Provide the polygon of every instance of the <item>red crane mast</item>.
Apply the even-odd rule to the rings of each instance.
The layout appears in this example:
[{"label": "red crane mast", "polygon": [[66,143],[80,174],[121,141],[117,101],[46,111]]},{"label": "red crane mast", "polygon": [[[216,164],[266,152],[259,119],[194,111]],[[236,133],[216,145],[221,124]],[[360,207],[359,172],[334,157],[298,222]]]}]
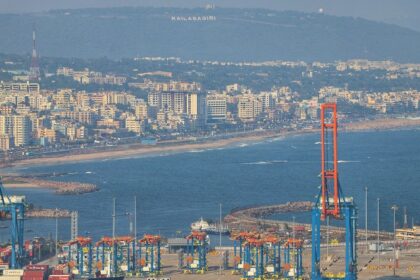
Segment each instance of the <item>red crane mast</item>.
[{"label": "red crane mast", "polygon": [[324,220],[328,216],[332,216],[339,219],[341,215],[340,210],[340,193],[338,175],[338,158],[337,135],[337,129],[338,125],[337,120],[337,107],[335,103],[326,103],[321,105],[321,202],[321,219]]}]

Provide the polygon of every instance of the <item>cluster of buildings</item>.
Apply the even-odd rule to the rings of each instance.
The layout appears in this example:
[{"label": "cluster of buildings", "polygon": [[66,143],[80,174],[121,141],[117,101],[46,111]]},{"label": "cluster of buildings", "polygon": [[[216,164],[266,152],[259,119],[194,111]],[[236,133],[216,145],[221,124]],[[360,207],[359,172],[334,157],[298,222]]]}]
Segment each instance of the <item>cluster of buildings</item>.
[{"label": "cluster of buildings", "polygon": [[[390,92],[356,91],[338,87],[322,87],[316,95],[304,100],[299,93],[286,86],[280,87],[275,86],[269,91],[255,91],[240,84],[229,84],[222,90],[213,90],[203,89],[200,83],[168,80],[173,78],[173,72],[159,71],[137,73],[135,78],[97,72],[86,69],[78,71],[68,67],[59,67],[53,75],[70,77],[81,84],[124,85],[130,92],[122,91],[98,90],[93,92],[79,91],[68,88],[60,88],[56,90],[41,89],[39,81],[21,82],[26,76],[14,74],[12,81],[0,83],[0,150],[6,151],[17,147],[37,146],[41,147],[50,146],[59,147],[70,144],[85,145],[96,141],[122,138],[135,135],[140,136],[152,134],[157,137],[173,133],[191,134],[197,132],[240,128],[250,125],[254,127],[274,127],[278,125],[286,125],[292,128],[312,124],[319,116],[319,104],[326,101],[342,102],[382,113],[401,113],[419,110],[420,94],[417,90],[409,90]],[[335,68],[338,72],[347,70],[358,71],[384,70],[390,80],[392,75],[412,77],[420,77],[420,64],[399,64],[387,61],[375,62],[363,60],[352,60],[347,62],[326,63],[284,62],[286,61],[228,63],[224,65],[271,67],[281,66],[305,68],[304,77],[312,77],[317,68]],[[153,62],[158,58],[142,58]],[[213,64],[219,62],[202,62],[202,64]],[[170,57],[178,63],[186,63]]]},{"label": "cluster of buildings", "polygon": [[151,131],[157,132],[162,131],[190,131],[216,125],[236,125],[270,119],[274,119],[277,113],[288,113],[293,108],[300,108],[299,103],[303,106],[298,115],[300,119],[305,118],[310,106],[315,113],[307,115],[316,117],[316,111],[319,104],[315,101],[307,101],[294,104],[297,93],[293,93],[288,87],[276,89],[271,92],[262,92],[257,94],[239,85],[228,85],[224,91],[203,91],[199,83],[176,82],[172,81],[167,83],[151,82],[147,98],[139,98],[132,94],[125,92],[115,91],[87,92],[70,89],[48,90],[41,90],[39,83],[19,83],[15,82],[1,83],[0,90],[0,149],[5,151],[15,147],[40,146],[75,143],[83,144],[93,140],[112,136],[143,135]]},{"label": "cluster of buildings", "polygon": [[409,90],[390,92],[375,92],[353,91],[344,88],[332,87],[322,87],[319,92],[319,98],[326,99],[337,102],[337,101],[341,100],[351,104],[356,104],[362,107],[370,108],[382,113],[399,113],[412,111],[416,111],[420,109],[420,92],[416,90]]},{"label": "cluster of buildings", "polygon": [[91,71],[86,68],[80,71],[75,71],[74,69],[67,67],[61,67],[57,69],[56,74],[58,76],[65,76],[70,77],[74,80],[82,84],[97,84],[102,85],[106,84],[111,85],[122,85],[126,83],[127,79],[126,77],[107,74],[105,75],[100,72]]},{"label": "cluster of buildings", "polygon": [[286,121],[291,125],[297,122],[316,120],[319,116],[319,103],[325,101],[343,101],[386,113],[410,109],[419,110],[420,100],[420,92],[413,90],[399,92],[373,93],[346,90],[342,88],[330,87],[321,88],[318,96],[301,100],[298,93],[287,87],[274,88],[270,91],[256,92],[238,84],[227,85],[223,91],[204,91],[199,83],[170,81],[166,83],[147,81],[147,98],[139,98],[130,93],[117,91],[86,92],[69,89],[60,89],[55,91],[41,90],[38,83],[19,83],[13,82],[0,84],[0,149],[4,150],[31,145],[45,146],[58,144],[81,143],[114,136],[143,135],[152,132],[185,132],[224,126],[241,126],[252,123],[263,126],[269,123],[278,123]]}]

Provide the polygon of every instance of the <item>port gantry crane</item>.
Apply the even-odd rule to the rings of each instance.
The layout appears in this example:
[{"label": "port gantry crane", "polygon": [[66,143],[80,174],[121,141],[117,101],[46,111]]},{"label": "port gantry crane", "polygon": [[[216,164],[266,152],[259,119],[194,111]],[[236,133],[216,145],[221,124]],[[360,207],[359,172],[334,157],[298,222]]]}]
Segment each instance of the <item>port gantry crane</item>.
[{"label": "port gantry crane", "polygon": [[279,237],[272,235],[268,235],[270,236],[265,237],[266,251],[266,274],[271,278],[276,279],[274,278],[279,278],[281,274],[281,241]]},{"label": "port gantry crane", "polygon": [[[127,273],[129,274],[136,271],[136,245],[135,238],[131,236],[119,236],[114,238],[110,237],[103,237],[95,244],[96,250],[96,257],[97,269],[100,270],[104,267],[107,262],[109,265],[109,269],[108,273],[114,275],[114,276],[121,273]],[[105,259],[106,255],[108,255],[108,259]],[[126,254],[124,257],[124,253]]]},{"label": "port gantry crane", "polygon": [[249,238],[257,237],[257,233],[248,232],[242,231],[244,232],[235,233],[231,234],[231,238],[234,242],[234,269],[232,273],[233,274],[241,274],[243,270],[244,261],[245,257],[245,252],[243,249],[244,242]]},{"label": "port gantry crane", "polygon": [[[302,239],[290,238],[284,243],[284,258],[283,262],[284,262],[283,268],[284,272],[284,277],[287,279],[302,279],[303,275],[303,261],[302,257],[303,243]],[[292,255],[293,256],[293,260],[289,257]]]},{"label": "port gantry crane", "polygon": [[[338,174],[338,152],[337,133],[338,129],[337,114],[337,105],[334,103],[326,103],[321,105],[321,189],[315,204],[312,210],[312,263],[311,280],[337,279],[352,280],[357,279],[357,263],[356,240],[356,226],[357,210],[352,198],[345,198],[341,189]],[[321,221],[325,221],[329,217],[338,220],[344,220],[345,226],[345,272],[337,275],[322,275],[320,266],[321,252],[321,236],[320,227]]]},{"label": "port gantry crane", "polygon": [[[208,270],[207,263],[207,252],[208,248],[207,235],[205,232],[197,231],[192,231],[190,235],[186,236],[187,244],[187,254],[186,261],[187,263],[186,270],[184,270],[184,273],[190,273],[203,274]],[[197,260],[195,257],[193,252],[197,251]]]},{"label": "port gantry crane", "polygon": [[0,176],[0,219],[6,219],[9,214],[11,218],[11,254],[10,258],[9,263],[10,268],[14,269],[19,268],[23,266],[25,261],[24,240],[24,226],[25,204],[25,196],[10,196],[10,197],[5,194],[4,189],[2,182],[2,178]]},{"label": "port gantry crane", "polygon": [[[143,238],[139,240],[139,256],[140,264],[139,262],[140,270],[140,276],[156,276],[161,274],[161,237],[158,235],[145,234]],[[144,256],[142,259],[142,248],[144,248]]]},{"label": "port gantry crane", "polygon": [[264,250],[265,240],[259,236],[257,237],[253,237],[247,238],[243,245],[245,246],[244,254],[243,275],[243,279],[255,279],[257,280],[264,279],[265,268],[264,263]]},{"label": "port gantry crane", "polygon": [[[77,236],[76,239],[69,242],[67,244],[69,248],[68,251],[68,265],[70,269],[77,268],[77,274],[81,276],[88,276],[92,275],[92,239],[89,237],[85,237]],[[72,247],[76,245],[75,251],[76,257],[72,253]],[[87,254],[87,262],[85,265],[85,254]],[[85,267],[87,268],[85,271]]]}]

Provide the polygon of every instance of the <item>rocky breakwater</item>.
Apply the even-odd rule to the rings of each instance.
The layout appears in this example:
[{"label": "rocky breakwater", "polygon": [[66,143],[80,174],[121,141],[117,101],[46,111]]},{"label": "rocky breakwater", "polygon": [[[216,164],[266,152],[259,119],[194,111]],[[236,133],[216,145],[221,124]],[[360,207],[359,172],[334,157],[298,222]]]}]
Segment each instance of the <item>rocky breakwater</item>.
[{"label": "rocky breakwater", "polygon": [[[288,202],[284,204],[240,208],[232,210],[224,219],[224,223],[229,226],[230,229],[235,231],[250,230],[257,230],[273,228],[281,228],[285,229],[290,228],[293,226],[298,226],[304,229],[308,234],[311,230],[312,224],[298,223],[293,223],[289,220],[285,221],[269,219],[271,215],[278,213],[291,213],[308,212],[308,217],[310,217],[310,212],[313,206],[313,203],[309,201],[298,201],[296,202]],[[330,225],[328,228],[331,234],[340,235],[345,233],[345,227],[334,226]],[[389,232],[381,231],[380,234],[382,240],[389,240],[394,236]],[[377,232],[373,230],[368,230],[367,233],[369,239],[373,239],[377,237]],[[358,236],[365,236],[366,234],[365,230],[358,230],[357,232]],[[327,230],[327,226],[324,223],[321,227],[321,231],[325,234]]]},{"label": "rocky breakwater", "polygon": [[313,204],[309,201],[299,201],[297,202],[288,202],[284,204],[252,207],[241,208],[232,210],[230,214],[229,214],[224,218],[224,222],[229,225],[229,228],[234,229],[254,229],[257,225],[274,226],[279,226],[279,224],[288,224],[289,222],[264,219],[276,213],[301,212],[306,212],[311,210]]},{"label": "rocky breakwater", "polygon": [[78,182],[69,182],[48,180],[40,179],[35,177],[27,176],[18,176],[14,177],[6,178],[5,181],[9,180],[14,182],[16,184],[24,184],[28,187],[37,188],[43,188],[54,189],[56,194],[65,195],[75,195],[89,193],[94,192],[99,190],[95,184],[84,183]]}]

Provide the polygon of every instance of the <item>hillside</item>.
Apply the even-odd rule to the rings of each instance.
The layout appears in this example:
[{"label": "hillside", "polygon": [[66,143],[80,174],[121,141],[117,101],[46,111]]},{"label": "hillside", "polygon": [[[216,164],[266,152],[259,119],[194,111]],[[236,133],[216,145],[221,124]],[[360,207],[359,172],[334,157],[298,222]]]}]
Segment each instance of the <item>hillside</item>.
[{"label": "hillside", "polygon": [[[29,14],[0,14],[0,32],[3,38],[0,42],[0,52],[21,54],[31,52],[31,32],[34,22],[37,28],[38,49],[42,56],[73,57],[85,58],[106,56],[112,58],[143,56],[174,56],[187,59],[231,60],[238,61],[283,59],[284,60],[327,61],[342,59],[363,58],[374,60],[390,59],[403,62],[420,62],[420,33],[400,27],[356,18],[327,16],[322,14],[307,14],[295,12],[281,12],[251,9],[218,9],[211,10],[197,9],[161,8],[111,8],[105,9],[63,10]],[[194,21],[192,17],[200,17],[200,21]]]}]

